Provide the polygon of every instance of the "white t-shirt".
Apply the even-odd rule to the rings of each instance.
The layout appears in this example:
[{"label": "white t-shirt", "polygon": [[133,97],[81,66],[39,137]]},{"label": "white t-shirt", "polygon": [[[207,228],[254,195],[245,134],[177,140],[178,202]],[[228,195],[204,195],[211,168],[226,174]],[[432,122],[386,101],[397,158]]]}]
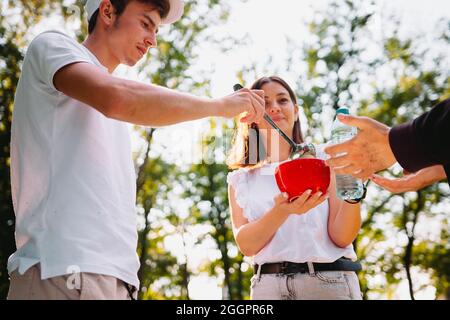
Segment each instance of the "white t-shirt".
[{"label": "white t-shirt", "polygon": [[[253,262],[259,265],[266,263],[270,263],[288,261],[297,263],[312,262],[328,263],[343,257],[356,260],[356,255],[351,244],[345,248],[338,247],[330,240],[327,229],[329,212],[329,203],[326,201],[302,215],[291,214],[277,231],[271,241],[253,257]],[[256,169],[240,169],[229,173],[227,181],[232,185],[235,191],[237,204],[243,209],[244,217],[250,222],[261,219],[274,205],[274,198],[281,193],[276,183],[274,174],[276,167],[281,163],[271,163]],[[325,159],[325,155],[320,146],[316,149],[318,158]]]},{"label": "white t-shirt", "polygon": [[139,283],[137,276],[139,261],[136,251],[137,243],[137,219],[135,207],[136,179],[132,157],[129,130],[126,123],[107,118],[93,108],[69,97],[56,90],[53,83],[54,74],[64,66],[79,62],[90,63],[107,73],[107,70],[89,50],[63,33],[52,31],[41,34],[32,41],[24,60],[21,76],[16,93],[12,127],[11,156],[11,173],[13,202],[16,216],[16,243],[18,250],[9,258],[8,267],[9,273],[17,269],[22,274],[32,266],[40,262],[43,279],[78,272],[86,272],[113,276],[137,287]]}]

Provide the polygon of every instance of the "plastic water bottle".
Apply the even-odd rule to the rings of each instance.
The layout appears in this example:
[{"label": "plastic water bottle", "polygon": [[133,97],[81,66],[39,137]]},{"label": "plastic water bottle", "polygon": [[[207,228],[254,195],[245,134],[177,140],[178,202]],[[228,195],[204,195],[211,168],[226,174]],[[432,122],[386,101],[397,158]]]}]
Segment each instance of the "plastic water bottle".
[{"label": "plastic water bottle", "polygon": [[[344,175],[336,174],[336,192],[338,197],[343,200],[353,200],[358,199],[362,197],[364,193],[363,182],[359,179],[357,179],[350,175]],[[357,133],[357,128],[346,125],[339,121],[337,117],[333,123],[332,128],[332,143],[335,144],[344,142],[354,137]],[[348,115],[350,111],[346,108],[341,108],[336,111],[336,116],[340,114],[344,114]]]}]

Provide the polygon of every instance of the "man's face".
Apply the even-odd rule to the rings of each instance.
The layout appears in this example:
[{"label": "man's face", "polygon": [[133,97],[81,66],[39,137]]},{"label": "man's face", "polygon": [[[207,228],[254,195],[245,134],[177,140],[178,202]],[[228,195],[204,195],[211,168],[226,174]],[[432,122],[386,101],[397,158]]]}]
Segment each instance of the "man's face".
[{"label": "man's face", "polygon": [[109,31],[109,46],[112,53],[121,64],[133,66],[147,54],[149,47],[156,47],[157,43],[156,37],[161,23],[161,19],[157,10],[151,5],[132,0],[127,6],[123,13],[119,17],[115,16],[115,20]]}]

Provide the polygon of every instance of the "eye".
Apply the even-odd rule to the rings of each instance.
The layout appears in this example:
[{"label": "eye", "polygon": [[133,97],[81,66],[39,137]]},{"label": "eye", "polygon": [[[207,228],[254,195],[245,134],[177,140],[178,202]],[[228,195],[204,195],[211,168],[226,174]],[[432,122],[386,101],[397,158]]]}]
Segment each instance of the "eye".
[{"label": "eye", "polygon": [[280,104],[285,104],[289,102],[289,100],[287,98],[283,98],[278,101]]},{"label": "eye", "polygon": [[145,22],[141,22],[141,24],[145,29],[149,29],[150,25],[149,24]]}]

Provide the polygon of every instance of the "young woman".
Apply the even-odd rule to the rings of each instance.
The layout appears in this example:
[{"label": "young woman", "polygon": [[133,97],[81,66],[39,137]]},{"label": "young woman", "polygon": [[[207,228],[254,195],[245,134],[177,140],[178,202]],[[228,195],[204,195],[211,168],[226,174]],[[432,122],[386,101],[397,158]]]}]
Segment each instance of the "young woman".
[{"label": "young woman", "polygon": [[[229,200],[234,234],[238,247],[244,255],[253,257],[255,275],[251,281],[251,299],[361,299],[359,283],[356,273],[360,268],[352,244],[360,228],[360,204],[349,204],[338,199],[335,192],[335,179],[333,173],[329,190],[326,194],[306,192],[290,203],[286,195],[279,192],[273,172],[280,163],[288,160],[291,151],[290,147],[265,121],[250,124],[239,123],[228,160],[229,167],[236,170],[228,174]],[[252,89],[262,89],[265,94],[266,111],[276,124],[297,143],[303,142],[298,113],[299,110],[294,92],[284,80],[278,77],[273,76],[259,79],[253,84]],[[318,158],[325,159],[325,154],[318,148]]]}]

